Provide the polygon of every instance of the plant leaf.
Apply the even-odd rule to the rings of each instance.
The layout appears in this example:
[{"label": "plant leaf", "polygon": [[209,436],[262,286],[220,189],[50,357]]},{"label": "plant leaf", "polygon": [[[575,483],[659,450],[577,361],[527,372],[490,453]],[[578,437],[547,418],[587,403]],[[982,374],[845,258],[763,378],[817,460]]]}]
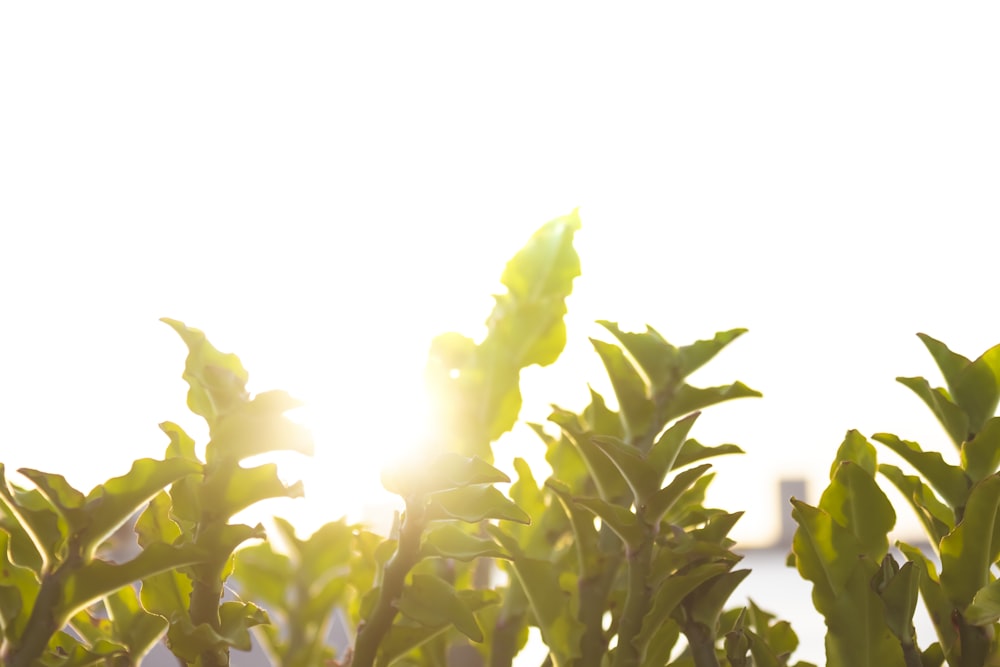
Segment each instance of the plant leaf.
[{"label": "plant leaf", "polygon": [[965,620],[971,624],[981,626],[989,626],[1000,620],[1000,579],[989,583],[976,592],[972,602],[963,613]]},{"label": "plant leaf", "polygon": [[428,627],[434,627],[449,623],[454,624],[457,629],[473,641],[479,642],[483,641],[483,633],[471,610],[463,603],[453,587],[442,579],[432,575],[414,574],[411,583],[404,588],[402,595],[397,604],[400,613]]},{"label": "plant leaf", "polygon": [[872,438],[890,448],[916,469],[942,497],[953,508],[964,506],[972,483],[961,468],[946,463],[939,452],[924,452],[916,442],[902,440],[891,433],[876,433]]},{"label": "plant leaf", "polygon": [[493,540],[478,538],[470,535],[451,523],[445,523],[430,530],[424,534],[420,550],[422,557],[432,557],[451,558],[463,561],[469,561],[481,557],[508,559],[513,558],[506,550],[499,548]]},{"label": "plant leaf", "polygon": [[962,463],[973,484],[996,472],[1000,462],[1000,417],[994,417],[986,421],[983,427],[972,440],[963,443],[961,450]]},{"label": "plant leaf", "polygon": [[472,523],[476,523],[485,519],[496,519],[507,520],[525,524],[530,523],[530,516],[493,486],[470,486],[439,492],[432,496],[428,514],[431,519],[449,517]]},{"label": "plant leaf", "polygon": [[741,382],[736,382],[732,384],[706,388],[698,388],[685,384],[678,389],[673,400],[665,412],[664,419],[669,420],[688,414],[725,401],[747,397],[762,397],[761,393],[747,386]]},{"label": "plant leaf", "polygon": [[940,540],[954,528],[955,524],[954,511],[939,500],[932,490],[918,477],[914,475],[905,475],[902,470],[895,466],[888,464],[879,464],[878,471],[893,483],[902,494],[910,503],[918,517],[923,524],[926,532],[931,539],[932,545],[937,550]]},{"label": "plant leaf", "polygon": [[956,446],[960,446],[970,433],[968,417],[959,406],[954,403],[944,390],[931,388],[927,380],[921,377],[896,377],[897,381],[912,390],[931,410]]},{"label": "plant leaf", "polygon": [[658,525],[662,518],[674,505],[682,495],[686,491],[710,468],[712,464],[703,464],[693,468],[677,473],[673,480],[665,487],[661,489],[651,496],[645,508],[645,515],[647,522],[651,525]]},{"label": "plant leaf", "polygon": [[599,355],[606,369],[618,400],[620,412],[625,430],[625,440],[639,438],[649,430],[652,424],[654,405],[648,394],[646,383],[619,347],[591,337],[591,342]]},{"label": "plant leaf", "polygon": [[857,539],[860,550],[857,555],[863,553],[876,562],[880,562],[888,551],[888,533],[895,525],[896,516],[890,502],[875,482],[871,473],[852,461],[845,460],[840,462],[831,482],[821,496],[819,508],[826,512],[843,527],[852,532]]},{"label": "plant leaf", "polygon": [[962,520],[951,533],[941,540],[940,546],[941,562],[941,585],[948,598],[957,609],[965,609],[972,601],[975,594],[989,582],[990,568],[1000,554],[1000,538],[996,533],[997,515],[1000,504],[1000,475],[993,475],[976,484],[969,495]]}]

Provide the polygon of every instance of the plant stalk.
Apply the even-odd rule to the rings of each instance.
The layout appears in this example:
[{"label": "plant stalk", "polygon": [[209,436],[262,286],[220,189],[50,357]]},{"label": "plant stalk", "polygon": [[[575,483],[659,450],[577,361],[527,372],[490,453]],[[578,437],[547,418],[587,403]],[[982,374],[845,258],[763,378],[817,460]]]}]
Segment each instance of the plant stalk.
[{"label": "plant stalk", "polygon": [[426,523],[424,497],[413,499],[406,499],[406,508],[396,552],[387,563],[378,600],[370,616],[358,630],[354,650],[351,667],[373,667],[378,649],[383,639],[388,632],[398,611],[396,605],[403,592],[406,576],[419,559],[420,540]]},{"label": "plant stalk", "polygon": [[618,635],[618,642],[614,663],[614,667],[638,667],[641,660],[641,650],[634,643],[642,628],[642,623],[651,605],[652,591],[648,583],[648,578],[651,566],[652,552],[652,535],[650,535],[639,548],[633,551],[629,550],[626,555],[627,581],[628,590],[624,608],[622,613]]},{"label": "plant stalk", "polygon": [[719,663],[715,648],[714,638],[708,628],[696,622],[689,622],[682,628],[684,634],[688,641],[690,650],[696,667],[719,667]]}]

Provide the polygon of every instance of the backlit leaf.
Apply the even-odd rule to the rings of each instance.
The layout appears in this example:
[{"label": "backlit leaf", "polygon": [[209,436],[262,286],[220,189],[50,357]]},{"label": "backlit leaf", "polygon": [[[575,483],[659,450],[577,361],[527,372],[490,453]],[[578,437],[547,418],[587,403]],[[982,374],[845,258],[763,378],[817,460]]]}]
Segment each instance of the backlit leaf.
[{"label": "backlit leaf", "polygon": [[956,405],[943,389],[934,389],[923,377],[897,377],[896,380],[913,391],[931,410],[956,446],[960,446],[970,433],[968,417],[960,407]]},{"label": "backlit leaf", "polygon": [[492,540],[474,537],[463,531],[451,523],[445,523],[430,530],[424,534],[421,546],[421,553],[423,557],[433,557],[452,558],[464,561],[468,561],[481,557],[486,557],[507,559],[511,558],[510,554],[501,548]]},{"label": "backlit leaf", "polygon": [[965,473],[961,468],[946,463],[939,452],[924,452],[916,442],[902,440],[891,433],[877,433],[872,436],[873,439],[885,445],[898,454],[918,471],[949,505],[956,508],[964,505],[968,496],[971,482]]},{"label": "backlit leaf", "polygon": [[646,505],[644,515],[651,525],[657,525],[662,518],[675,504],[682,495],[710,468],[712,464],[703,464],[693,468],[677,473],[673,480],[665,487],[653,494]]},{"label": "backlit leaf", "polygon": [[878,471],[893,483],[902,494],[910,503],[932,541],[932,546],[936,549],[941,539],[955,527],[955,515],[952,509],[940,501],[934,493],[917,475],[905,475],[902,470],[889,464],[879,464]]},{"label": "backlit leaf", "polygon": [[977,482],[986,477],[996,472],[1000,462],[1000,417],[994,417],[985,422],[983,427],[972,440],[964,443],[961,450],[962,462],[966,472],[973,482]]},{"label": "backlit leaf", "polygon": [[453,587],[439,577],[428,575],[414,574],[411,583],[404,588],[403,593],[397,604],[400,613],[426,626],[433,627],[451,623],[471,640],[478,642],[483,640],[482,631],[472,612],[461,600]]},{"label": "backlit leaf", "polygon": [[989,583],[980,589],[975,595],[972,602],[963,614],[966,621],[974,625],[983,626],[988,626],[1000,620],[1000,579]]},{"label": "backlit leaf", "polygon": [[653,402],[648,396],[648,391],[645,382],[620,348],[612,344],[592,338],[591,341],[602,360],[606,369],[618,400],[620,411],[625,428],[625,439],[638,438],[647,432],[652,423],[654,408]]},{"label": "backlit leaf", "polygon": [[976,593],[989,582],[991,565],[997,560],[1000,541],[995,534],[998,508],[1000,504],[1000,475],[993,475],[976,484],[969,495],[962,520],[951,533],[940,542],[941,570],[940,580],[945,593],[956,608],[963,609],[971,603]]},{"label": "backlit leaf", "polygon": [[627,546],[634,548],[641,544],[645,537],[645,532],[638,519],[631,511],[624,507],[607,502],[599,498],[574,498],[574,502],[592,512],[596,515],[618,535]]},{"label": "backlit leaf", "polygon": [[183,378],[189,384],[188,405],[193,412],[203,417],[212,425],[217,418],[225,414],[247,400],[246,386],[248,374],[235,354],[223,354],[209,343],[204,333],[177,320],[161,319],[178,333],[189,350]]},{"label": "backlit leaf", "polygon": [[845,460],[840,463],[831,482],[821,496],[819,508],[825,511],[837,522],[856,536],[861,551],[875,562],[880,562],[888,550],[888,533],[895,525],[896,515],[889,500],[875,482],[871,474],[853,461]]},{"label": "backlit leaf", "polygon": [[612,333],[638,363],[653,387],[658,388],[665,387],[680,379],[677,370],[678,362],[677,358],[678,350],[650,327],[643,333],[623,332],[616,323],[599,319],[597,323]]},{"label": "backlit leaf", "polygon": [[300,404],[283,392],[272,391],[259,394],[251,401],[241,403],[233,407],[213,424],[210,441],[206,450],[207,461],[211,463],[216,459],[233,459],[240,460],[259,454],[276,451],[294,451],[311,456],[314,446],[312,436],[305,427],[288,419],[283,413]]},{"label": "backlit leaf", "polygon": [[161,461],[146,458],[135,461],[127,474],[113,478],[94,488],[87,497],[88,521],[80,539],[85,553],[91,553],[145,503],[162,491],[165,486],[189,474],[200,472],[201,465],[178,457]]},{"label": "backlit leaf", "polygon": [[473,523],[488,519],[500,519],[530,524],[530,517],[494,487],[470,486],[436,493],[432,497],[429,513],[431,518],[450,517]]},{"label": "backlit leaf", "polygon": [[740,382],[736,382],[732,384],[706,388],[698,388],[685,384],[678,389],[664,416],[666,420],[674,419],[722,402],[739,398],[750,397],[762,397],[761,393]]},{"label": "backlit leaf", "polygon": [[486,529],[496,541],[515,556],[512,567],[522,589],[526,593],[544,642],[549,649],[553,667],[569,667],[572,661],[580,655],[580,641],[585,628],[577,619],[573,609],[571,595],[560,586],[559,572],[554,564],[549,561],[527,558],[520,551],[516,541],[496,526],[487,525]]},{"label": "backlit leaf", "polygon": [[731,342],[748,331],[744,327],[716,333],[710,340],[699,340],[689,345],[679,347],[679,371],[681,377],[686,377],[702,366],[714,357]]}]

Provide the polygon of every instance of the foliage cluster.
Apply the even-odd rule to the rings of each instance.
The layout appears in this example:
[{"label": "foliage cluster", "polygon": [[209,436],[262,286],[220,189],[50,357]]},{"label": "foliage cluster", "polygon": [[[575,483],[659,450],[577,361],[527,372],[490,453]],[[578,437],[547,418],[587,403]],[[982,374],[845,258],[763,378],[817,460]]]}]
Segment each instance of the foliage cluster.
[{"label": "foliage cluster", "polygon": [[[628,333],[609,320],[600,322],[614,342],[591,339],[615,393],[614,409],[596,390],[580,412],[554,405],[548,425],[532,424],[552,471],[541,483],[523,460],[514,460],[515,482],[493,465],[493,445],[519,419],[521,369],[553,363],[566,345],[565,306],[581,267],[572,242],[580,224],[575,213],[545,224],[507,265],[485,337],[479,342],[451,332],[432,342],[426,380],[435,397],[435,436],[418,458],[387,466],[382,484],[401,497],[406,509],[387,538],[339,519],[304,539],[283,519],[274,519],[282,547],[266,539],[263,527],[231,523],[235,513],[267,498],[302,495],[301,484],[283,484],[274,463],[245,467],[246,458],[280,450],[312,452],[310,434],[284,416],[297,403],[283,392],[247,393],[248,375],[236,355],[220,353],[199,330],[165,319],[187,345],[188,406],[208,424],[209,438],[201,458],[192,439],[175,423],[160,424],[169,441],[163,459],[141,459],[127,472],[83,495],[58,474],[22,469],[33,489],[11,483],[0,465],[0,658],[6,667],[136,666],[161,637],[182,665],[228,666],[231,649],[248,650],[252,632],[280,667],[329,665],[435,667],[451,664],[510,667],[535,627],[549,650],[544,664],[554,667],[785,667],[799,643],[790,625],[752,603],[730,605],[731,595],[748,575],[729,533],[742,514],[705,506],[712,457],[743,453],[736,444],[704,445],[690,435],[703,410],[724,401],[761,395],[741,382],[701,388],[687,380],[745,331],[738,328],[678,347],[654,329]],[[828,487],[815,507],[793,498],[792,514],[799,526],[788,562],[813,584],[813,604],[826,620],[828,666],[980,667],[1000,663],[996,630],[1000,612],[1000,586],[993,568],[1000,556],[1000,418],[994,416],[1000,394],[1000,345],[973,361],[922,335],[948,386],[934,389],[924,378],[899,378],[931,408],[959,452],[959,465],[890,433],[871,436],[911,465],[916,475],[877,460],[875,446],[852,430],[836,453]],[[896,512],[875,480],[879,474],[902,492],[926,528],[933,554],[901,542],[894,558],[888,538]],[[102,549],[102,543],[137,513],[138,554],[115,562]],[[938,641],[920,649],[911,620],[921,597],[934,620]],[[343,614],[355,634],[351,649],[338,656],[326,640],[334,614]],[[240,592],[236,600],[222,594],[228,585]]]}]

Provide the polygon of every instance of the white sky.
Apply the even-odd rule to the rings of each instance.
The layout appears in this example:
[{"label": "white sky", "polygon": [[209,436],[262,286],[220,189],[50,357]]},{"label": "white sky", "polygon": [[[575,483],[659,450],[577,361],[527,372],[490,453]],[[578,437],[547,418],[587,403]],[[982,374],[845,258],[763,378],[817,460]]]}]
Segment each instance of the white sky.
[{"label": "white sky", "polygon": [[[692,434],[707,444],[736,441],[749,455],[720,466],[713,501],[749,511],[736,536],[766,542],[777,530],[775,481],[782,475],[810,475],[816,495],[844,430],[891,431],[935,449],[950,446],[925,409],[893,377],[937,374],[914,333],[922,330],[973,357],[1000,340],[997,294],[1000,125],[998,6],[909,3],[633,3],[602,7],[535,3],[183,3],[6,3],[0,9],[0,461],[61,472],[83,488],[125,471],[133,457],[161,455],[167,440],[155,427],[163,419],[198,426],[184,406],[183,346],[158,317],[174,317],[205,330],[218,348],[241,355],[255,391],[282,387],[311,405],[302,415],[318,438],[316,461],[281,460],[289,480],[304,476],[309,499],[279,503],[275,510],[309,527],[379,500],[377,467],[408,439],[427,345],[434,334],[454,329],[479,337],[504,263],[540,225],[579,206],[584,226],[577,238],[584,271],[570,303],[570,347],[557,367],[526,374],[527,416],[544,420],[549,402],[582,408],[586,382],[608,387],[587,341],[598,318],[653,325],[678,345],[738,325],[752,330],[694,379],[704,385],[741,379],[766,395],[707,411]],[[499,459],[542,453],[532,436],[520,429],[498,449]]]}]

